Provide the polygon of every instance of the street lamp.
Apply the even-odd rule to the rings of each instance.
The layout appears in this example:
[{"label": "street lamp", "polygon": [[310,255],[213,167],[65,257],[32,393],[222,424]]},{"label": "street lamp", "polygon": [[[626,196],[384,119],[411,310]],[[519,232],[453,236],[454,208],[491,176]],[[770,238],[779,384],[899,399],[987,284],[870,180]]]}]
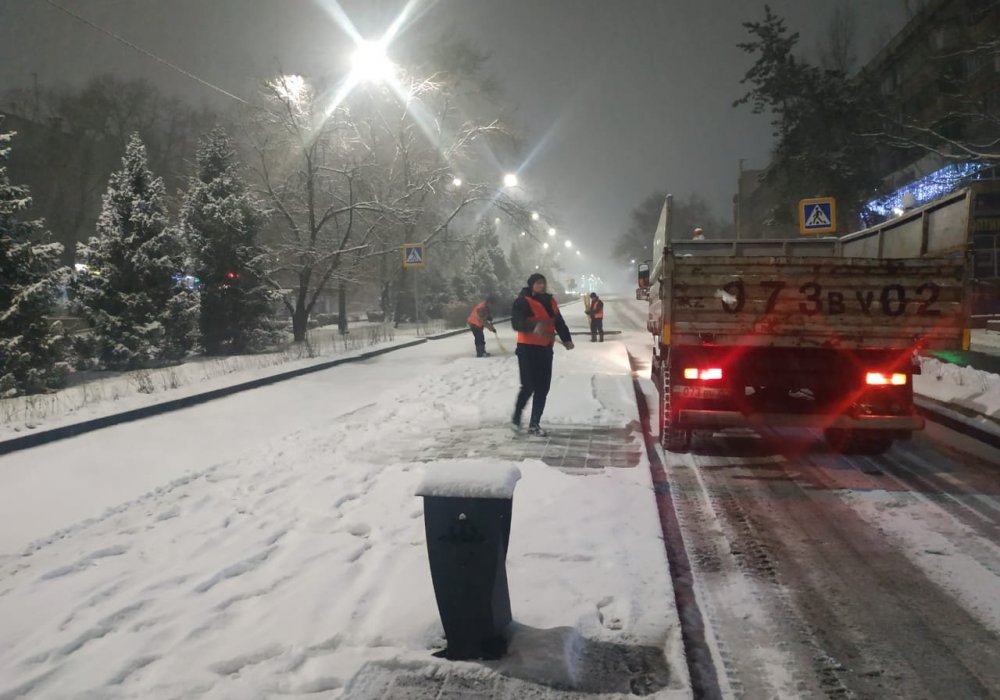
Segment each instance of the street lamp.
[{"label": "street lamp", "polygon": [[526,236],[526,232],[525,231],[521,231],[520,234],[521,237],[525,237]]},{"label": "street lamp", "polygon": [[547,249],[549,248],[549,244],[550,243],[546,242],[544,243],[543,244],[543,249]]},{"label": "street lamp", "polygon": [[462,179],[459,177],[455,177],[452,181],[452,185],[457,188],[457,187],[461,187],[463,183]]},{"label": "street lamp", "polygon": [[555,236],[556,234],[556,229],[552,227],[551,226],[548,230],[548,235],[551,236]]},{"label": "street lamp", "polygon": [[358,45],[356,50],[352,57],[352,74],[358,82],[385,83],[395,77],[396,67],[388,57],[386,53],[386,47],[382,42],[368,41],[362,41]]},{"label": "street lamp", "polygon": [[532,212],[531,217],[532,220],[537,221],[539,220],[540,216],[538,212]]},{"label": "street lamp", "polygon": [[566,240],[564,243],[564,244],[566,248],[570,248],[572,247],[572,243],[570,240]]},{"label": "street lamp", "polygon": [[518,186],[518,179],[516,175],[512,173],[509,173],[504,176],[503,181],[505,187],[512,188]]},{"label": "street lamp", "polygon": [[498,225],[502,222],[501,221],[500,217],[496,217],[494,220],[494,223]]}]

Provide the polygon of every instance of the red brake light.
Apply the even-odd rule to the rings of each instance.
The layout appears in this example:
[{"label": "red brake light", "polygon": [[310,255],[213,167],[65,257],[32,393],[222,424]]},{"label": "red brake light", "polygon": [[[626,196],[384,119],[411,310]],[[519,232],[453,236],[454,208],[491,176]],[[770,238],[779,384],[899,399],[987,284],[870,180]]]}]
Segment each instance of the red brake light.
[{"label": "red brake light", "polygon": [[706,368],[702,369],[696,368],[684,368],[684,378],[688,380],[701,380],[705,381],[716,380],[721,380],[723,377],[723,372],[721,368]]},{"label": "red brake light", "polygon": [[894,373],[890,375],[880,372],[866,372],[866,384],[870,386],[884,386],[888,385],[899,386],[905,386],[908,380],[905,373]]}]

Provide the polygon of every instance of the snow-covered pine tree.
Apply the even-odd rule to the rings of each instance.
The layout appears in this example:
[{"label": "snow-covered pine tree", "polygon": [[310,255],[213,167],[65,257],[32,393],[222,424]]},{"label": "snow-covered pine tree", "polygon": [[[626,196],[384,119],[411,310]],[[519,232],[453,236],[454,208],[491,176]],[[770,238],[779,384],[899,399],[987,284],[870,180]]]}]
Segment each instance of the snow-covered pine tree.
[{"label": "snow-covered pine tree", "polygon": [[41,222],[19,220],[17,214],[31,203],[28,188],[11,184],[6,166],[14,133],[0,133],[0,397],[10,397],[25,393],[34,393],[61,386],[70,367],[64,361],[67,343],[58,325],[48,320],[58,299],[59,285],[66,280],[66,270],[58,265],[63,246],[57,243],[44,242],[48,235],[41,232]]},{"label": "snow-covered pine tree", "polygon": [[467,286],[474,296],[481,298],[493,293],[507,292],[510,285],[510,269],[502,249],[499,244],[499,239],[489,222],[482,222],[474,240],[474,249],[469,259],[468,270],[465,279]]},{"label": "snow-covered pine tree", "polygon": [[191,180],[182,208],[180,220],[182,231],[193,254],[194,273],[201,281],[201,308],[200,323],[202,343],[207,354],[236,353],[261,350],[277,341],[278,334],[272,321],[273,310],[266,275],[266,251],[257,243],[267,213],[250,191],[241,174],[232,143],[224,130],[216,128],[202,140],[197,156],[197,174]]},{"label": "snow-covered pine tree", "polygon": [[180,280],[185,268],[185,253],[179,229],[168,225],[163,181],[148,170],[146,147],[136,133],[128,143],[120,171],[112,173],[97,226],[97,233],[80,252],[80,258],[89,268],[76,281],[77,303],[92,328],[99,362],[108,369],[131,369],[179,362],[190,352],[197,340],[198,295]]}]

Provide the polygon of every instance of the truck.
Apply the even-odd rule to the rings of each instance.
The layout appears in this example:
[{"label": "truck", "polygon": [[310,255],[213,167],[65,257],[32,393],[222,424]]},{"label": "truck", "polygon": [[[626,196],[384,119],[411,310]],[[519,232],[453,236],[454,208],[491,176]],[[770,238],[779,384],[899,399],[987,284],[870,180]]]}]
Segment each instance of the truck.
[{"label": "truck", "polygon": [[845,452],[880,453],[925,426],[913,403],[913,376],[919,373],[920,351],[969,349],[972,290],[971,208],[967,191],[904,214],[887,223],[846,236],[784,239],[674,241],[671,235],[673,202],[667,196],[654,237],[655,259],[639,266],[637,297],[649,300],[647,327],[653,338],[652,374],[659,396],[659,438],[665,450],[677,452],[689,449],[693,433],[733,428],[802,427],[821,429],[832,448]]}]

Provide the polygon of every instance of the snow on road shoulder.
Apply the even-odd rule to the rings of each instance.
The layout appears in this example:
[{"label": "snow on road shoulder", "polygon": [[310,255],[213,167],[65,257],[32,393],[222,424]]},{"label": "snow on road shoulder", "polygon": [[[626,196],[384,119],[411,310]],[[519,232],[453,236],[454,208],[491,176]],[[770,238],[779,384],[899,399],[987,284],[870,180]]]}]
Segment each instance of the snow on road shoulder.
[{"label": "snow on road shoulder", "polygon": [[[238,460],[202,469],[0,562],[0,696],[136,698],[301,696],[327,690],[335,697],[366,662],[431,662],[430,652],[444,645],[425,554],[421,499],[413,495],[443,434],[474,444],[505,429],[518,380],[513,356],[413,366],[415,380],[333,425],[273,438],[268,446]],[[452,463],[454,468],[518,468],[523,478],[516,484],[508,568],[515,621],[531,629],[568,628],[589,639],[664,648],[672,668],[683,664],[673,599],[646,461],[633,468],[594,470],[587,476],[569,475],[531,458],[516,463],[483,457]],[[636,418],[623,347],[606,344],[557,354],[550,415],[555,422],[625,426]],[[363,391],[342,367],[345,391]],[[441,343],[441,352],[454,352],[458,340]]]},{"label": "snow on road shoulder", "polygon": [[1000,421],[1000,375],[968,367],[963,367],[930,358],[921,358],[922,374],[914,376],[914,389],[916,393],[936,400],[940,402],[963,408]]}]

